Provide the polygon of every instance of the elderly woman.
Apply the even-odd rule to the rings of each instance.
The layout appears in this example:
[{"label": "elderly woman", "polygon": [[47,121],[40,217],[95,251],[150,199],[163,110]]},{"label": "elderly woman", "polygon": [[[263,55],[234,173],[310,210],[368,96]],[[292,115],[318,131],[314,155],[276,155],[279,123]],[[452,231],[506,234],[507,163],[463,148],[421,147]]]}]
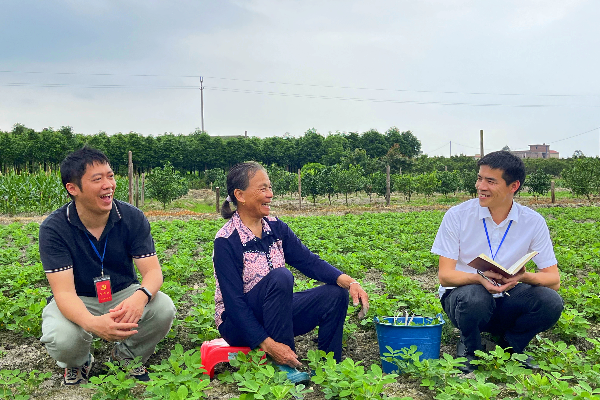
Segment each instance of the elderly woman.
[{"label": "elderly woman", "polygon": [[[318,325],[318,349],[334,353],[335,360],[341,360],[343,328],[350,294],[355,305],[362,302],[363,314],[368,310],[368,296],[358,282],[312,253],[296,236],[285,223],[274,217],[270,217],[270,205],[273,195],[271,183],[265,170],[259,163],[247,162],[233,166],[227,177],[228,196],[222,207],[222,216],[229,221],[218,231],[214,243],[213,265],[217,282],[215,296],[216,309],[215,320],[222,337],[232,346],[260,347],[290,376],[298,372],[294,368],[301,365],[295,352],[294,336],[306,334]],[[286,262],[310,278],[326,283],[318,287],[297,293],[293,292],[293,274],[285,267]],[[235,212],[230,209],[231,202],[236,206]]]}]

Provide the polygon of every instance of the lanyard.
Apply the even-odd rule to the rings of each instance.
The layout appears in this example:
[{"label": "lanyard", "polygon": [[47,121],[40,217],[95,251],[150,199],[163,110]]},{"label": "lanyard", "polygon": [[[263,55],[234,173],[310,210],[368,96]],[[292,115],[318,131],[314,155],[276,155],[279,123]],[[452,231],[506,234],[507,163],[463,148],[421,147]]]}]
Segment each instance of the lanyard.
[{"label": "lanyard", "polygon": [[496,260],[495,259],[499,250],[502,245],[509,230],[511,226],[513,221],[511,220],[509,224],[495,253],[493,253],[491,245],[485,220],[485,218],[483,218],[483,223],[488,243],[492,260]]},{"label": "lanyard", "polygon": [[100,260],[101,262],[101,276],[104,277],[103,266],[103,262],[105,257],[106,245],[107,245],[108,233],[105,240],[105,242],[104,249],[101,257],[96,247],[93,243],[86,231],[86,236],[87,236],[90,243],[94,251]]}]

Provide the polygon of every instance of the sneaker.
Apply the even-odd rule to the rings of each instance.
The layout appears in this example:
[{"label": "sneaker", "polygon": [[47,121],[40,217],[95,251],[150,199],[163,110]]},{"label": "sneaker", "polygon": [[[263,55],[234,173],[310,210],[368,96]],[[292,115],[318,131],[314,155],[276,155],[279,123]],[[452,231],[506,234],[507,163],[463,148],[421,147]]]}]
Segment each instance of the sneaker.
[{"label": "sneaker", "polygon": [[151,380],[150,379],[148,372],[142,363],[134,368],[128,369],[127,366],[135,360],[131,358],[122,357],[119,355],[117,355],[117,349],[115,345],[112,350],[109,358],[109,362],[119,362],[120,368],[128,372],[130,376],[137,379],[137,380],[146,382]]},{"label": "sneaker", "polygon": [[87,383],[94,359],[93,355],[89,354],[88,360],[83,366],[79,367],[65,368],[65,370],[62,384],[66,386],[83,384]]}]

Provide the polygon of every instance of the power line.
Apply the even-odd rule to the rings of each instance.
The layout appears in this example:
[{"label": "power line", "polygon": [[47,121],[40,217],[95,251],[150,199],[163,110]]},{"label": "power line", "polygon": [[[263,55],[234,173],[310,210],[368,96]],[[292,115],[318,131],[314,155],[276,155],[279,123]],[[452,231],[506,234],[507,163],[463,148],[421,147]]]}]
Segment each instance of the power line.
[{"label": "power line", "polygon": [[553,144],[562,141],[566,140],[592,132],[596,130],[600,129],[600,127],[596,127],[596,128],[590,130],[574,135],[561,139],[551,142],[547,143],[549,144]]},{"label": "power line", "polygon": [[[449,94],[472,95],[479,96],[484,95],[507,96],[525,96],[548,97],[600,97],[598,94],[570,94],[552,93],[548,94],[532,93],[505,93],[483,92],[448,91],[432,90],[420,90],[389,88],[379,88],[348,86],[341,86],[279,81],[259,80],[226,77],[210,76],[204,76],[205,79],[226,80],[238,82],[268,84],[285,85],[316,88],[339,89],[364,90],[377,91],[404,92],[438,94]],[[192,78],[197,79],[202,75],[185,75],[163,74],[122,74],[105,72],[91,73],[67,72],[29,71],[1,70],[0,73],[11,74],[40,75],[38,74],[56,75],[104,76],[117,77],[118,76],[152,78],[162,77],[173,78]]]},{"label": "power line", "polygon": [[[478,103],[456,102],[430,101],[386,99],[353,97],[281,92],[268,91],[244,89],[213,86],[204,86],[204,89],[224,92],[250,94],[287,97],[329,100],[400,104],[430,105],[453,106],[486,107],[540,108],[571,107],[577,106],[582,107],[600,107],[600,105],[581,104],[577,105],[523,104],[514,105],[498,103]],[[198,90],[198,85],[137,85],[115,84],[81,84],[47,83],[15,82],[10,82],[1,86],[12,87],[31,87],[54,88],[65,88],[72,87],[90,89],[144,89],[173,90]]]},{"label": "power line", "polygon": [[433,153],[434,152],[448,145],[449,145],[450,142],[448,142],[439,147],[433,150],[426,152],[422,152],[425,154]]}]

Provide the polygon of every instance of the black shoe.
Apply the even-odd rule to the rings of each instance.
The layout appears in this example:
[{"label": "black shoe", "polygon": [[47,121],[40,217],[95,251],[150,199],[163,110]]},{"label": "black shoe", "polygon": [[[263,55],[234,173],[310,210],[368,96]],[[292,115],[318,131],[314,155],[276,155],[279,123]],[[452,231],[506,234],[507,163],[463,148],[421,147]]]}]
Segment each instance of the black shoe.
[{"label": "black shoe", "polygon": [[471,362],[478,359],[475,355],[473,355],[467,354],[463,356],[468,360],[463,363],[465,365],[463,366],[459,366],[458,369],[464,374],[468,374],[476,370],[477,370],[478,366],[476,365],[471,364]]},{"label": "black shoe", "polygon": [[535,362],[531,356],[527,355],[527,357],[525,360],[521,361],[519,361],[522,366],[527,369],[539,369],[539,365],[535,363]]},{"label": "black shoe", "polygon": [[468,354],[466,347],[462,341],[459,341],[457,345],[457,357],[464,357],[468,360],[464,362],[464,366],[457,367],[459,370],[465,374],[470,373],[477,369],[477,366],[470,363],[478,358],[473,354]]}]

